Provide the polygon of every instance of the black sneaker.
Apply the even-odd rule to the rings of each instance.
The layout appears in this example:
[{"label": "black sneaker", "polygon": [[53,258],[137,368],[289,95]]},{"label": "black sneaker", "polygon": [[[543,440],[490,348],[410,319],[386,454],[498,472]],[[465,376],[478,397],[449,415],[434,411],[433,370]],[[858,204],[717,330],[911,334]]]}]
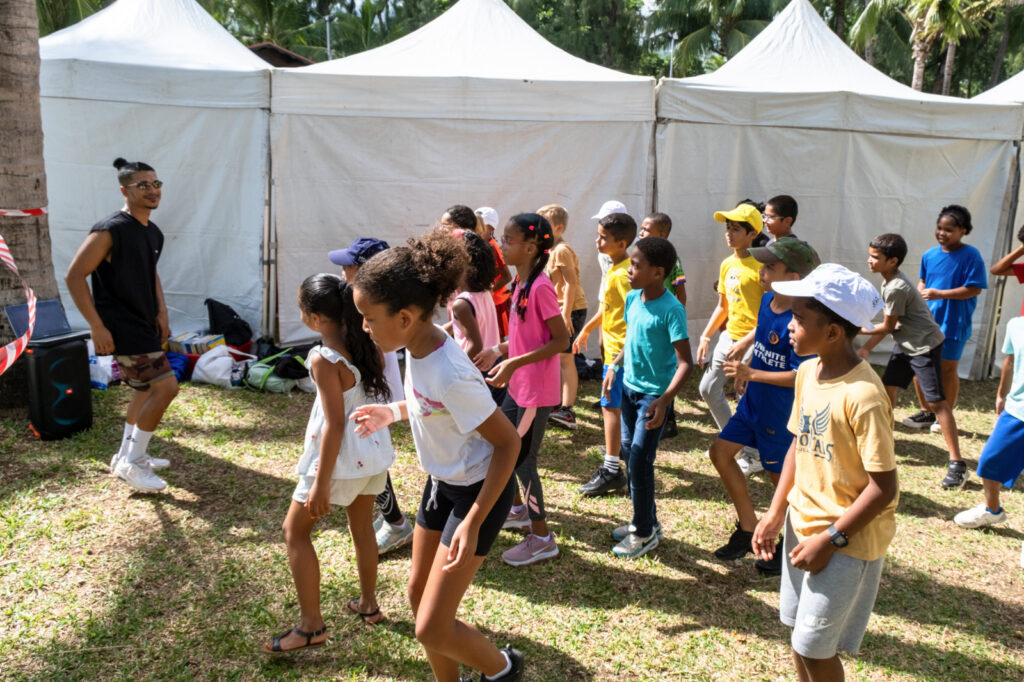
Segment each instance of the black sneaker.
[{"label": "black sneaker", "polygon": [[727,544],[719,548],[714,551],[714,556],[719,559],[732,561],[741,559],[747,554],[753,552],[751,544],[753,533],[742,530],[738,521],[736,521],[735,530],[732,534]]},{"label": "black sneaker", "polygon": [[[505,674],[497,678],[493,678],[495,682],[499,681],[504,682],[519,682],[522,678],[525,663],[523,654],[518,650],[513,648],[508,644],[500,650],[507,655],[511,663],[511,669]],[[481,682],[487,682],[488,679],[482,672],[478,679]]]},{"label": "black sneaker", "polygon": [[921,410],[914,414],[901,420],[902,424],[910,428],[921,429],[927,428],[936,422],[935,414],[924,410]]},{"label": "black sneaker", "polygon": [[949,461],[947,472],[941,483],[942,487],[946,489],[956,489],[963,488],[970,477],[970,474],[965,461]]},{"label": "black sneaker", "polygon": [[578,424],[574,412],[572,408],[561,407],[549,413],[549,421],[569,430],[574,431],[578,429]]},{"label": "black sneaker", "polygon": [[628,482],[626,476],[620,468],[615,472],[610,472],[602,466],[597,469],[588,482],[579,488],[579,492],[585,496],[596,496],[618,491],[627,486]]},{"label": "black sneaker", "polygon": [[676,416],[673,408],[666,412],[666,422],[662,434],[662,438],[672,438],[678,435],[678,427],[676,421]]},{"label": "black sneaker", "polygon": [[774,550],[773,557],[770,561],[759,559],[755,562],[755,566],[759,573],[764,576],[778,576],[781,574],[782,564],[783,540],[779,539]]}]

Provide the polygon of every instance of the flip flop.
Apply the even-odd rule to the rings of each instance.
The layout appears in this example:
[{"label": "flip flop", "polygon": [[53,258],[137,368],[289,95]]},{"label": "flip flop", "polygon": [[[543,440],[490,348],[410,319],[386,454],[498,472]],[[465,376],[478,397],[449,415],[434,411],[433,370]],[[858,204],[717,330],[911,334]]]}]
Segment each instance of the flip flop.
[{"label": "flip flop", "polygon": [[347,602],[346,606],[349,611],[361,618],[364,623],[370,625],[376,625],[380,623],[380,620],[374,621],[368,620],[380,614],[380,607],[376,608],[374,611],[365,613],[358,610],[359,598],[354,598]]},{"label": "flip flop", "polygon": [[[296,627],[284,632],[273,638],[270,651],[260,648],[263,652],[277,655],[286,654],[303,649],[311,648],[315,648],[323,645],[327,641],[312,642],[313,638],[324,634],[328,631],[326,625],[320,629],[311,633],[306,632]],[[282,650],[281,645],[281,640],[292,632],[306,639],[306,644],[286,650]]]}]

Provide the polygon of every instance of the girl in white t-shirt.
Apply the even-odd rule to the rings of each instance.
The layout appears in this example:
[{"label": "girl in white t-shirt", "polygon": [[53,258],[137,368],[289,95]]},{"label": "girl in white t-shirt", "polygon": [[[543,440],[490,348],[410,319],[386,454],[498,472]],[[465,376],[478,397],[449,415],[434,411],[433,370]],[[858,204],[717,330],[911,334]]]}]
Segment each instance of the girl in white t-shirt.
[{"label": "girl in white t-shirt", "polygon": [[515,429],[494,403],[482,375],[455,341],[430,319],[439,302],[447,300],[457,288],[470,261],[462,242],[446,232],[437,231],[375,256],[360,269],[354,281],[354,300],[371,335],[383,351],[406,348],[405,400],[386,405],[364,405],[353,413],[359,435],[370,438],[397,419],[409,419],[420,463],[430,477],[423,493],[414,534],[408,593],[416,621],[415,634],[425,649],[436,679],[457,680],[460,662],[495,680],[519,680],[522,674],[523,656],[509,645],[500,650],[474,627],[456,618],[460,601],[505,521],[513,498],[512,472],[521,443]]},{"label": "girl in white t-shirt", "polygon": [[307,278],[299,288],[298,301],[303,323],[322,336],[322,344],[311,349],[306,362],[318,392],[307,424],[304,450],[296,469],[299,479],[283,527],[291,570],[296,587],[301,614],[298,625],[262,645],[266,653],[281,653],[324,644],[327,629],[321,615],[319,562],[310,535],[317,520],[329,512],[332,504],[345,507],[355,551],[361,594],[347,603],[347,608],[371,626],[383,619],[375,595],[377,572],[377,546],[372,524],[374,497],[384,490],[388,468],[395,458],[388,430],[382,428],[368,438],[357,438],[348,418],[361,406],[390,398],[381,352],[363,328],[361,318],[353,302],[352,289],[338,275],[320,274]]}]

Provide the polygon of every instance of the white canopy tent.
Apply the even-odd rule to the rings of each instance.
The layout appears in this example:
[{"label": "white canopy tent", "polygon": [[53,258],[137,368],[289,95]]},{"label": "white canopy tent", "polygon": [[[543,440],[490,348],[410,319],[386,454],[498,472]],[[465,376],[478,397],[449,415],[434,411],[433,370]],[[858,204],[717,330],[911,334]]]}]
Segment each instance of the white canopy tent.
[{"label": "white canopy tent", "polygon": [[[689,310],[693,336],[701,332],[716,302],[709,285],[718,278],[719,263],[728,253],[720,225],[712,221],[713,211],[731,207],[746,196],[763,200],[777,194],[791,194],[801,207],[793,232],[812,243],[824,259],[841,263],[871,277],[865,266],[868,242],[880,232],[898,232],[907,239],[910,251],[902,270],[916,282],[922,252],[935,245],[933,230],[940,207],[954,202],[970,207],[977,227],[969,239],[989,262],[994,250],[997,228],[1004,224],[1009,211],[1011,177],[1015,162],[1014,141],[1020,134],[1024,111],[1018,107],[987,105],[919,93],[883,75],[864,62],[833,33],[806,0],[795,0],[760,34],[716,72],[692,78],[663,80],[658,89],[656,207],[676,219],[675,243],[686,243],[682,261],[691,285]],[[974,341],[985,338],[991,313],[982,301],[976,314],[974,338],[965,353],[962,368],[967,370],[975,353]]]},{"label": "white canopy tent", "polygon": [[[1024,287],[1011,278],[1003,283],[1002,301],[996,337],[997,341],[996,353],[997,361],[1001,356],[1001,350],[1007,321],[1020,314],[1024,302]],[[1007,103],[1016,104],[1024,110],[1024,71],[1012,77],[995,87],[973,98],[971,101],[994,104]],[[997,248],[1011,249],[1019,245],[1016,236],[1019,228],[1024,225],[1024,178],[1020,174],[1020,145],[1018,145],[1018,177],[1021,181],[1016,196],[1016,209],[1013,214],[1013,222],[1006,225],[1005,238],[997,242]],[[1024,145],[1024,130],[1021,130],[1021,140]]]},{"label": "white canopy tent", "polygon": [[[165,183],[162,203],[152,217],[165,234],[165,249],[158,264],[173,331],[205,330],[208,322],[204,301],[208,296],[229,304],[256,329],[260,328],[262,300],[261,242],[264,229],[267,188],[270,67],[231,36],[193,0],[120,0],[77,24],[40,40],[42,113],[54,263],[65,301],[69,301],[61,276],[92,225],[124,204],[111,163],[118,156],[151,164]],[[71,305],[67,305],[73,323],[85,323]]]},{"label": "white canopy tent", "polygon": [[600,275],[594,245],[596,222],[589,219],[606,199],[620,199],[638,217],[649,208],[655,83],[649,78],[626,75],[574,58],[545,41],[500,0],[462,0],[435,21],[388,45],[343,59],[274,73],[271,122],[281,336],[285,341],[309,336],[292,301],[301,279],[314,272],[336,270],[327,259],[327,251],[346,246],[359,236],[377,236],[397,246],[408,237],[426,232],[449,205],[495,206],[504,220],[516,213],[556,202],[570,211],[569,239],[580,256],[582,278],[593,312]]}]

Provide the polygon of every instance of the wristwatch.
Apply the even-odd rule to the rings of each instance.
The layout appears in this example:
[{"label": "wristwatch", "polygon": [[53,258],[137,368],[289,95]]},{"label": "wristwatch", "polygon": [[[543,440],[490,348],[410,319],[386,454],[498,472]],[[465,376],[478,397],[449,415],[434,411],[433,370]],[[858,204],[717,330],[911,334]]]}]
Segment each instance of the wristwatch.
[{"label": "wristwatch", "polygon": [[842,548],[847,546],[849,541],[848,536],[840,531],[837,530],[834,525],[830,525],[827,530],[827,531],[831,537],[831,541],[834,546],[838,548]]}]

